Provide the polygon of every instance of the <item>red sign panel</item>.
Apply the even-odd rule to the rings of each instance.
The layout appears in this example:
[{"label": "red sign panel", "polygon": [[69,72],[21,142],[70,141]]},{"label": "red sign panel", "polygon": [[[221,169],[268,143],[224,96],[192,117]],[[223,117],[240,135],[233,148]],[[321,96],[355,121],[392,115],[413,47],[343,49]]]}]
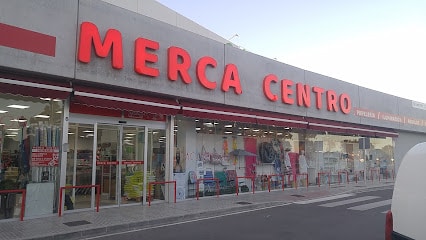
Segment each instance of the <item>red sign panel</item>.
[{"label": "red sign panel", "polygon": [[31,167],[35,167],[58,166],[59,160],[59,147],[36,146],[35,146],[33,148],[32,146],[31,163]]}]

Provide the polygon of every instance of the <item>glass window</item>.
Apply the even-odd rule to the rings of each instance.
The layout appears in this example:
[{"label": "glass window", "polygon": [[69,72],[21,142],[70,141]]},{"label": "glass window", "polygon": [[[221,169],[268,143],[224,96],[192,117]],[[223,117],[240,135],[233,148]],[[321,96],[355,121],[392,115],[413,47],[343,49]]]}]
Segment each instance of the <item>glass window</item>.
[{"label": "glass window", "polygon": [[[363,179],[365,173],[369,180],[391,176],[393,163],[393,138],[365,138],[361,136],[350,136],[286,127],[270,126],[246,123],[187,118],[176,118],[175,133],[175,148],[179,153],[179,165],[176,157],[174,164],[175,173],[185,172],[188,176],[187,196],[195,197],[196,185],[199,184],[200,190],[198,194],[203,195],[216,195],[216,184],[212,181],[219,181],[219,194],[235,193],[238,182],[240,191],[252,191],[253,180],[255,190],[267,190],[273,188],[292,187],[311,185],[315,185],[322,181],[334,183],[345,180]],[[365,147],[359,143],[364,140],[368,142]],[[231,180],[229,176],[235,176]],[[190,177],[198,179],[194,181]]]},{"label": "glass window", "polygon": [[[1,164],[0,182],[3,189],[8,188],[21,189],[26,188],[32,192],[27,195],[27,199],[28,211],[26,211],[26,216],[33,216],[41,214],[52,214],[54,207],[54,188],[58,182],[59,178],[59,165],[62,130],[62,116],[63,104],[61,100],[46,98],[38,98],[28,97],[6,94],[0,94],[0,166]],[[36,194],[47,190],[48,194]],[[33,206],[30,204],[38,202],[39,206]],[[38,189],[36,192],[30,189]],[[44,204],[49,206],[40,206]]]}]

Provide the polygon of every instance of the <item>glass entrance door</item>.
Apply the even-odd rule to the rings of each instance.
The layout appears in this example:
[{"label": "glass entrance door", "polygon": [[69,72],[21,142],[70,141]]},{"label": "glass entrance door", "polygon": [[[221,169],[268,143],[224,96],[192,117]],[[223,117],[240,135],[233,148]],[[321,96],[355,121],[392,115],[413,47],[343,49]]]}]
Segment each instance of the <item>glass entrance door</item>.
[{"label": "glass entrance door", "polygon": [[[92,185],[93,171],[93,152],[94,130],[94,126],[91,124],[85,124],[71,123],[69,126],[68,139],[69,147],[69,151],[67,155],[66,182],[66,187],[87,186]],[[92,192],[92,188],[72,188],[65,191],[65,200],[64,209],[69,210],[93,207]]]},{"label": "glass entrance door", "polygon": [[[100,185],[100,207],[136,203],[140,203],[147,199],[149,194],[147,190],[149,182],[165,182],[165,160],[166,138],[165,129],[149,128],[142,126],[137,126],[97,123],[92,124],[70,123],[69,128],[69,150],[67,164],[66,185],[75,187],[67,190],[66,203],[72,202],[66,210],[96,207],[95,189],[89,186]],[[161,183],[151,187],[151,201],[164,200],[166,191],[170,186]]]},{"label": "glass entrance door", "polygon": [[144,176],[144,167],[145,145],[145,127],[139,127],[123,126],[122,143],[121,166],[121,178],[120,182],[121,184],[120,189],[121,198],[120,203],[124,204],[140,202],[143,200]]},{"label": "glass entrance door", "polygon": [[109,125],[99,124],[97,127],[97,132],[96,136],[97,140],[96,159],[96,185],[100,185],[100,206],[114,205],[118,204],[118,200],[119,194],[117,194],[119,190],[119,165],[121,146],[120,129],[120,125]]}]

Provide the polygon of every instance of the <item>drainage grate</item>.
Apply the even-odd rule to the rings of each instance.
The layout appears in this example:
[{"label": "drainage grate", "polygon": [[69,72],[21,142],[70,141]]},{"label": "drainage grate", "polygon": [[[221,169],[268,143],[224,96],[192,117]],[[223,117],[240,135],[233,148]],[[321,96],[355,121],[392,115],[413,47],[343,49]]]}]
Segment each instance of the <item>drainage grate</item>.
[{"label": "drainage grate", "polygon": [[251,204],[253,203],[247,202],[242,201],[240,202],[236,202],[236,204],[245,205]]},{"label": "drainage grate", "polygon": [[63,223],[64,224],[71,227],[76,226],[84,225],[86,224],[90,224],[92,223],[84,220],[80,220],[82,221],[75,221]]},{"label": "drainage grate", "polygon": [[294,194],[290,196],[299,197],[306,197],[303,195]]}]

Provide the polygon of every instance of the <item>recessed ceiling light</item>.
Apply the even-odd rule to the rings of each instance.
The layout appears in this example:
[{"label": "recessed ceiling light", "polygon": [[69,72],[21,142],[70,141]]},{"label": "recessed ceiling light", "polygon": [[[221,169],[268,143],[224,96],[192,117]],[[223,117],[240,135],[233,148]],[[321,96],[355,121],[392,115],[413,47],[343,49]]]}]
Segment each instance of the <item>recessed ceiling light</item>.
[{"label": "recessed ceiling light", "polygon": [[9,111],[1,110],[0,109],[0,113],[7,113]]},{"label": "recessed ceiling light", "polygon": [[46,115],[36,115],[33,117],[38,118],[50,118],[50,116]]},{"label": "recessed ceiling light", "polygon": [[228,134],[232,134],[232,131],[226,131],[223,133]]},{"label": "recessed ceiling light", "polygon": [[50,101],[52,99],[50,98],[40,98],[41,100]]},{"label": "recessed ceiling light", "polygon": [[29,106],[19,105],[10,105],[6,107],[20,109],[25,109],[29,108]]},{"label": "recessed ceiling light", "polygon": [[14,122],[25,122],[28,120],[24,119],[12,119],[9,121]]},{"label": "recessed ceiling light", "polygon": [[206,122],[202,124],[206,126],[208,127],[212,127],[214,125],[210,122]]},{"label": "recessed ceiling light", "polygon": [[6,134],[8,135],[4,135],[7,137],[16,137],[18,135]]},{"label": "recessed ceiling light", "polygon": [[70,132],[68,132],[68,135],[74,135],[76,133]]},{"label": "recessed ceiling light", "polygon": [[231,124],[223,126],[226,128],[232,128],[234,126]]},{"label": "recessed ceiling light", "polygon": [[11,128],[9,129],[5,129],[8,131],[19,131],[20,129]]},{"label": "recessed ceiling light", "polygon": [[93,133],[95,131],[91,130],[86,130],[82,132],[86,133]]},{"label": "recessed ceiling light", "polygon": [[60,110],[55,112],[56,113],[58,113],[59,114],[63,112]]},{"label": "recessed ceiling light", "polygon": [[198,131],[202,129],[200,127],[196,127],[195,130]]}]

